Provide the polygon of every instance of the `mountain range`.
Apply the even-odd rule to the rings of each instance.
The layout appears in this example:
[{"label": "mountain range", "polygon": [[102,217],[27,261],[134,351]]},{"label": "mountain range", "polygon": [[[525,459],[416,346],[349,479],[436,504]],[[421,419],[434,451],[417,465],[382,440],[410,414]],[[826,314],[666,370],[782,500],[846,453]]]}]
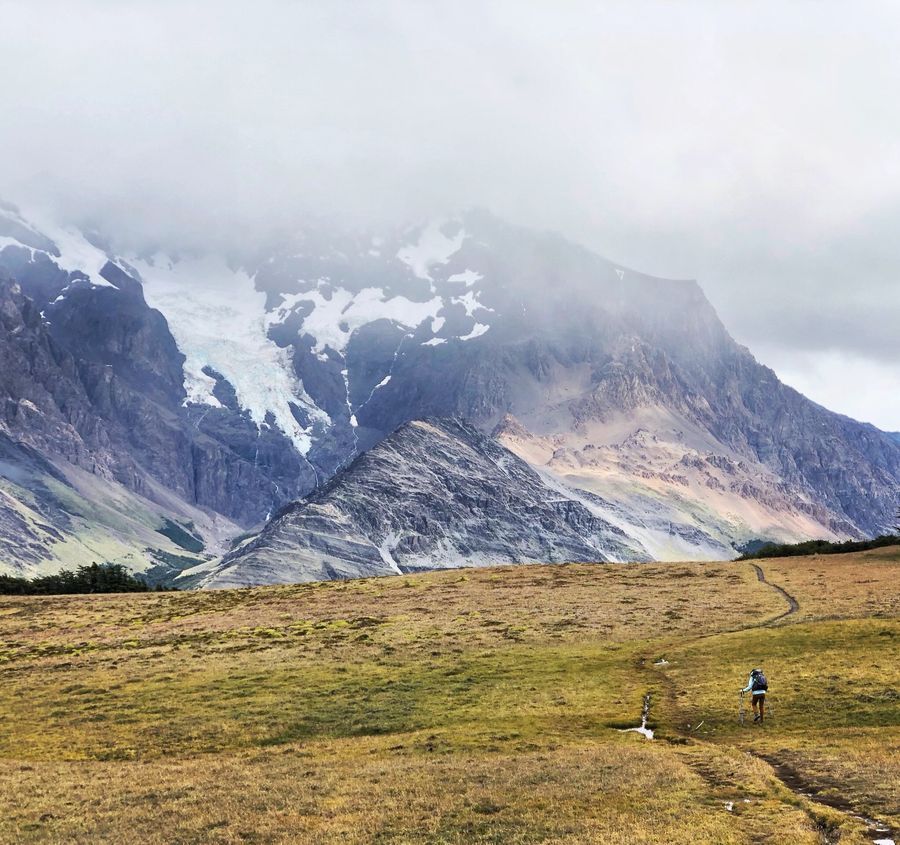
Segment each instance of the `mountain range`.
[{"label": "mountain range", "polygon": [[[437,566],[550,559],[659,559],[731,557],[747,542],[873,535],[891,526],[900,487],[900,440],[823,408],[784,384],[730,336],[696,282],[658,279],[609,261],[557,235],[522,229],[479,211],[398,231],[347,233],[313,224],[271,249],[247,244],[233,254],[164,250],[120,254],[102,234],[57,224],[2,204],[0,221],[0,570],[32,574],[92,560],[116,560],[152,578],[211,586],[366,574]],[[459,511],[461,492],[478,504],[467,518]],[[452,456],[471,468],[471,477],[458,478]]]}]

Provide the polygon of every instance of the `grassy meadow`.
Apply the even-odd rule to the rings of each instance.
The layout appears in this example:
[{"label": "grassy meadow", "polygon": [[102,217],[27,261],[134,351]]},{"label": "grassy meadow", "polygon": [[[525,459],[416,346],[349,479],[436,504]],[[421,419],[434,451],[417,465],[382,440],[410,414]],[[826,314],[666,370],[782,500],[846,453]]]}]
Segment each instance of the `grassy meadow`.
[{"label": "grassy meadow", "polygon": [[[895,547],[857,554],[706,564],[528,566],[209,593],[4,597],[0,606],[0,841],[79,843],[587,843],[872,843],[871,818],[900,831],[900,550]],[[770,718],[763,727],[737,723],[738,692],[753,665],[763,665],[771,683]],[[637,725],[648,692],[654,740],[621,729]],[[800,607],[790,614],[788,601],[773,585],[786,589]]]}]

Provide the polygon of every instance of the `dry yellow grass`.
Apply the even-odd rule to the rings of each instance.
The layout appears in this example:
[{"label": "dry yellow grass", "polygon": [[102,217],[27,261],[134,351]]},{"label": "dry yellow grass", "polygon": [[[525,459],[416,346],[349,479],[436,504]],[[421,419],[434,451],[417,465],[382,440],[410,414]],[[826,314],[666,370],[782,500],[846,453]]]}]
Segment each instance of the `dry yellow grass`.
[{"label": "dry yellow grass", "polygon": [[[536,750],[466,754],[435,751],[425,754],[392,745],[389,739],[367,737],[227,755],[126,764],[134,770],[123,779],[122,764],[79,763],[76,775],[66,764],[33,764],[17,772],[28,804],[12,807],[5,824],[16,827],[17,841],[132,842],[163,843],[176,841],[253,842],[554,842],[581,843],[612,842],[747,842],[746,831],[766,832],[776,826],[799,843],[818,841],[802,809],[768,795],[772,780],[741,761],[755,797],[735,815],[724,810],[728,797],[748,791],[723,788],[713,795],[704,779],[665,747],[626,738]],[[77,794],[78,812],[66,811],[66,802]],[[73,775],[80,782],[77,791],[72,788]]]},{"label": "dry yellow grass", "polygon": [[799,558],[787,558],[757,561],[768,574],[769,580],[782,586],[798,599],[801,608],[793,621],[830,618],[898,617],[898,568],[900,564],[900,547],[892,546],[855,554],[835,555],[821,555]]},{"label": "dry yellow grass", "polygon": [[[839,831],[843,843],[863,842],[862,825],[845,815],[795,796],[750,749],[788,765],[813,782],[830,768],[862,808],[888,819],[896,812],[896,792],[877,775],[897,763],[897,707],[878,693],[898,684],[896,641],[900,555],[760,561],[770,579],[799,597],[800,612],[758,629],[785,612],[785,600],[746,564],[510,567],[315,585],[208,593],[2,599],[0,608],[0,841],[13,842],[680,843],[821,842],[825,830]],[[823,716],[814,726],[797,717],[818,661],[840,655],[848,667],[845,717]],[[735,726],[736,690],[754,659],[772,674],[776,718],[761,731]],[[636,724],[648,690],[658,741],[615,729]]]}]

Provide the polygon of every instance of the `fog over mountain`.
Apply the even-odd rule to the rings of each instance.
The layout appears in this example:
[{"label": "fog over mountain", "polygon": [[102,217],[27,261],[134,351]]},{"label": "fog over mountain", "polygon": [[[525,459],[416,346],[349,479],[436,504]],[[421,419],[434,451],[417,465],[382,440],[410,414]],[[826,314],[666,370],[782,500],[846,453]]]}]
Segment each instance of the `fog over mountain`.
[{"label": "fog over mountain", "polygon": [[438,5],[403,2],[217,4],[83,1],[1,4],[0,195],[28,209],[44,208],[60,219],[104,232],[125,253],[165,243],[168,249],[269,243],[313,217],[379,230],[479,205],[524,226],[557,231],[624,265],[669,278],[697,278],[733,335],[790,383],[829,407],[894,431],[900,427],[900,287],[897,283],[900,155],[897,145],[900,12],[895,4],[759,3],[740,9],[713,3],[462,3]]},{"label": "fog over mountain", "polygon": [[[182,576],[203,587],[370,575],[435,567],[555,560],[723,559],[766,541],[873,536],[892,525],[900,482],[900,445],[894,436],[821,407],[784,384],[732,338],[696,281],[657,278],[618,264],[558,235],[515,226],[482,209],[412,227],[353,233],[310,222],[273,252],[237,263],[233,249],[114,254],[102,232],[79,232],[2,204],[0,208],[0,567],[17,572],[52,571],[63,565],[110,557],[165,583]],[[237,240],[247,254],[259,247]]]}]

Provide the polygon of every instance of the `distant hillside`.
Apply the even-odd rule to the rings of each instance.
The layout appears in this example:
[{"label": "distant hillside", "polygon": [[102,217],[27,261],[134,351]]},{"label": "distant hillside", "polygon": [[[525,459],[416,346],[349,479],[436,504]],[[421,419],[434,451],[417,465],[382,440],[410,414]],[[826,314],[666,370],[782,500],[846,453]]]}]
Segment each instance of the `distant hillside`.
[{"label": "distant hillside", "polygon": [[473,427],[455,420],[411,421],[363,455],[316,494],[283,509],[256,536],[241,543],[219,562],[209,562],[185,571],[178,582],[214,588],[352,578],[446,568],[537,562],[649,561],[650,555],[621,530],[595,513],[587,503],[548,485],[528,464]]}]

